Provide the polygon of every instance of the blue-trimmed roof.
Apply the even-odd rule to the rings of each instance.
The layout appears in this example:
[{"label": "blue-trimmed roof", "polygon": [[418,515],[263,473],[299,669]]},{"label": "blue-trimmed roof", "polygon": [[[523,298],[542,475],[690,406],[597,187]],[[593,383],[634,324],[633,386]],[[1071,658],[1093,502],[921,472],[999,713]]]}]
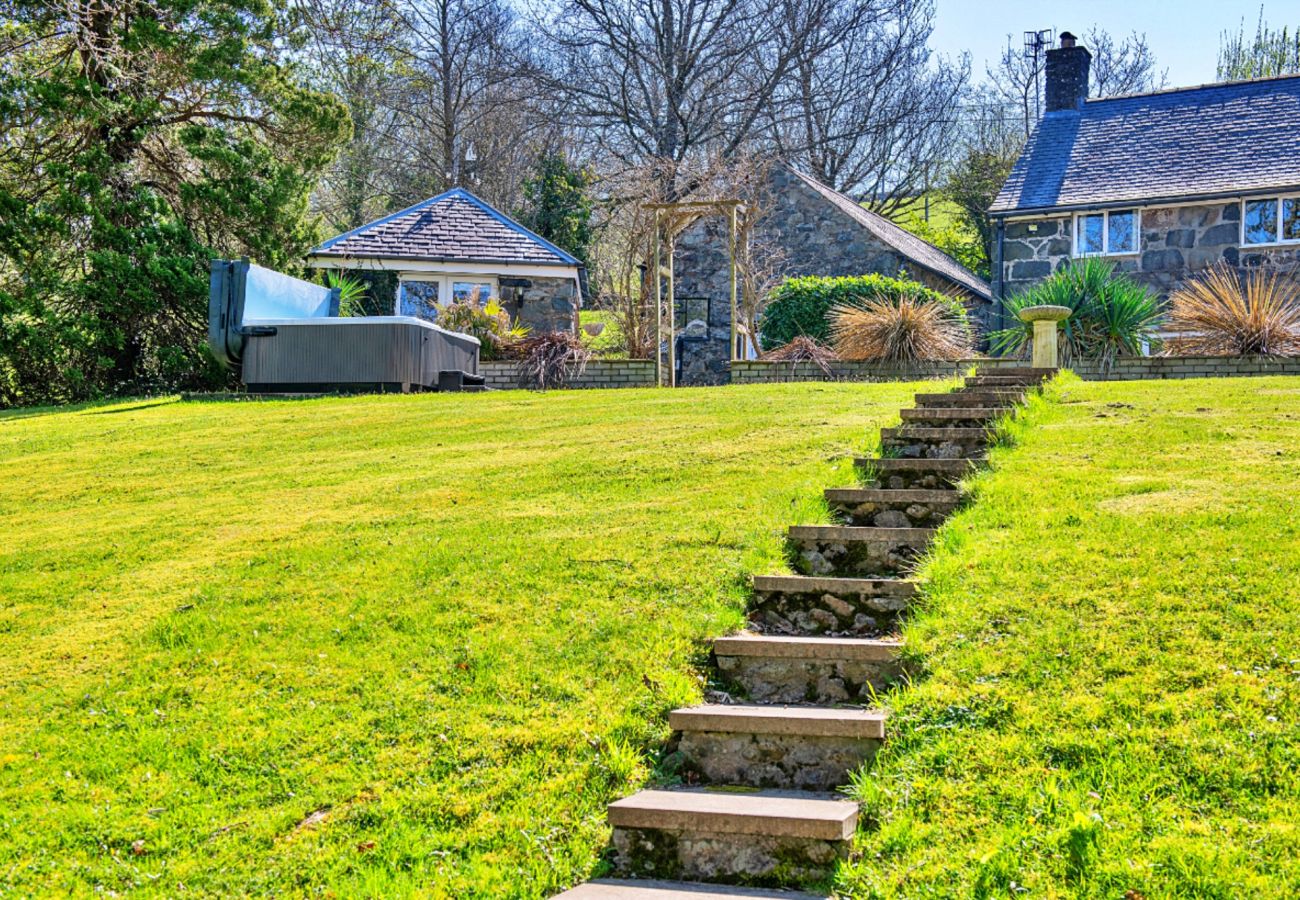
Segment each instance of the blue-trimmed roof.
[{"label": "blue-trimmed roof", "polygon": [[361,258],[405,260],[570,266],[581,265],[577,259],[521,225],[462,188],[454,188],[439,195],[333,238],[311,251],[310,258]]},{"label": "blue-trimmed roof", "polygon": [[1045,113],[991,208],[993,214],[1157,201],[1178,201],[1300,188],[1300,76],[1285,76],[1086,101],[1081,109]]}]

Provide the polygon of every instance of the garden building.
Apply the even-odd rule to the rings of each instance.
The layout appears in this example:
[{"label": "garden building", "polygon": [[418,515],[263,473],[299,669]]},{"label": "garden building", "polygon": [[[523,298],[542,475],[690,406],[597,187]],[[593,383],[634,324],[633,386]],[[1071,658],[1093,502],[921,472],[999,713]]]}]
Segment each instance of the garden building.
[{"label": "garden building", "polygon": [[[984,334],[992,317],[992,292],[988,283],[939,249],[849,197],[782,163],[770,167],[750,211],[756,220],[751,224],[756,256],[775,259],[775,277],[884,275],[915,280],[935,290],[963,298],[974,327]],[[681,331],[678,340],[679,383],[714,384],[728,379],[730,327],[729,221],[723,216],[704,216],[685,229],[677,239],[674,264],[676,304]]]},{"label": "garden building", "polygon": [[535,332],[575,329],[585,273],[579,260],[534,233],[462,188],[455,188],[403,210],[330,239],[313,250],[306,259],[311,267],[369,273],[394,273],[392,313],[436,320],[438,305],[467,300],[482,303],[496,297],[508,313]]},{"label": "garden building", "polygon": [[990,210],[995,222],[994,289],[1003,298],[1031,287],[1075,258],[1102,257],[1165,297],[1193,273],[1220,262],[1241,270],[1262,268],[1285,272],[1300,271],[1300,76],[1275,77],[1100,99],[1087,99],[1091,54],[1065,31],[1058,48],[1047,51],[1045,113]]}]

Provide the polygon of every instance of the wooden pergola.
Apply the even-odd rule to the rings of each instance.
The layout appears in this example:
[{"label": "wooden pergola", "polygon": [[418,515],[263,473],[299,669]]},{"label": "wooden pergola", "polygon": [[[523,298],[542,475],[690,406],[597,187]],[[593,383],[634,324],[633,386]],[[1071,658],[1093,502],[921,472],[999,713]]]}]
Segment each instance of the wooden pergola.
[{"label": "wooden pergola", "polygon": [[656,379],[658,384],[664,385],[662,354],[659,349],[664,341],[663,288],[666,278],[668,303],[667,343],[668,357],[668,386],[676,386],[675,318],[673,261],[675,240],[684,229],[705,215],[726,215],[729,220],[730,319],[729,360],[736,359],[738,279],[737,246],[739,219],[745,212],[744,202],[738,199],[715,199],[644,204],[643,208],[654,211],[653,261],[655,277],[656,333]]}]

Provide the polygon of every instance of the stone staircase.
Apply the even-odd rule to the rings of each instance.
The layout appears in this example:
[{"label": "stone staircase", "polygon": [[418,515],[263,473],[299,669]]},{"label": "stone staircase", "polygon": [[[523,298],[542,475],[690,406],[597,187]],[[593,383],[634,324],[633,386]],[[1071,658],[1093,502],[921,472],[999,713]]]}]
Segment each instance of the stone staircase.
[{"label": "stone staircase", "polygon": [[870,762],[886,737],[887,711],[871,707],[877,694],[906,676],[896,625],[917,590],[908,576],[938,527],[959,505],[958,483],[984,459],[996,419],[1008,413],[1055,370],[1020,368],[975,375],[953,393],[916,395],[917,407],[902,411],[902,426],[882,430],[882,458],[856,460],[858,471],[871,486],[827,490],[826,499],[840,525],[791,527],[788,535],[795,575],[754,577],[749,631],[714,641],[718,701],[671,712],[672,750],[679,754],[685,787],[645,790],[608,806],[616,878],[593,881],[561,894],[556,900],[723,900],[773,898],[809,900],[818,895],[790,893],[789,889],[830,879],[838,862],[848,856],[858,817],[857,804],[835,793],[853,771]]}]

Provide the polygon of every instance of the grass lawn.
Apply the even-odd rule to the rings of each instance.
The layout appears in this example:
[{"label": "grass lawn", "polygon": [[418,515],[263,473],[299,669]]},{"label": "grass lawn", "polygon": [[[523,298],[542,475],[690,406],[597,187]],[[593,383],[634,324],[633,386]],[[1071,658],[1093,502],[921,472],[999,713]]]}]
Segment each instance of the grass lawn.
[{"label": "grass lawn", "polygon": [[1300,380],[1283,378],[1094,384],[1068,380],[1052,390],[1057,402],[1035,404],[1014,448],[996,452],[997,470],[977,479],[978,501],[947,523],[926,572],[931,581],[926,608],[905,633],[926,672],[912,689],[893,697],[892,739],[857,789],[872,827],[859,837],[863,860],[841,873],[845,893],[855,897],[1295,898],[1300,890]]},{"label": "grass lawn", "polygon": [[0,895],[86,895],[100,891],[185,895],[542,897],[591,873],[606,840],[603,805],[647,777],[638,751],[665,736],[665,710],[698,697],[704,640],[741,624],[748,573],[781,568],[783,527],[820,515],[819,490],[851,479],[849,456],[867,446],[919,386],[895,384],[401,396],[260,403],[131,402],[75,410],[0,413]]}]

